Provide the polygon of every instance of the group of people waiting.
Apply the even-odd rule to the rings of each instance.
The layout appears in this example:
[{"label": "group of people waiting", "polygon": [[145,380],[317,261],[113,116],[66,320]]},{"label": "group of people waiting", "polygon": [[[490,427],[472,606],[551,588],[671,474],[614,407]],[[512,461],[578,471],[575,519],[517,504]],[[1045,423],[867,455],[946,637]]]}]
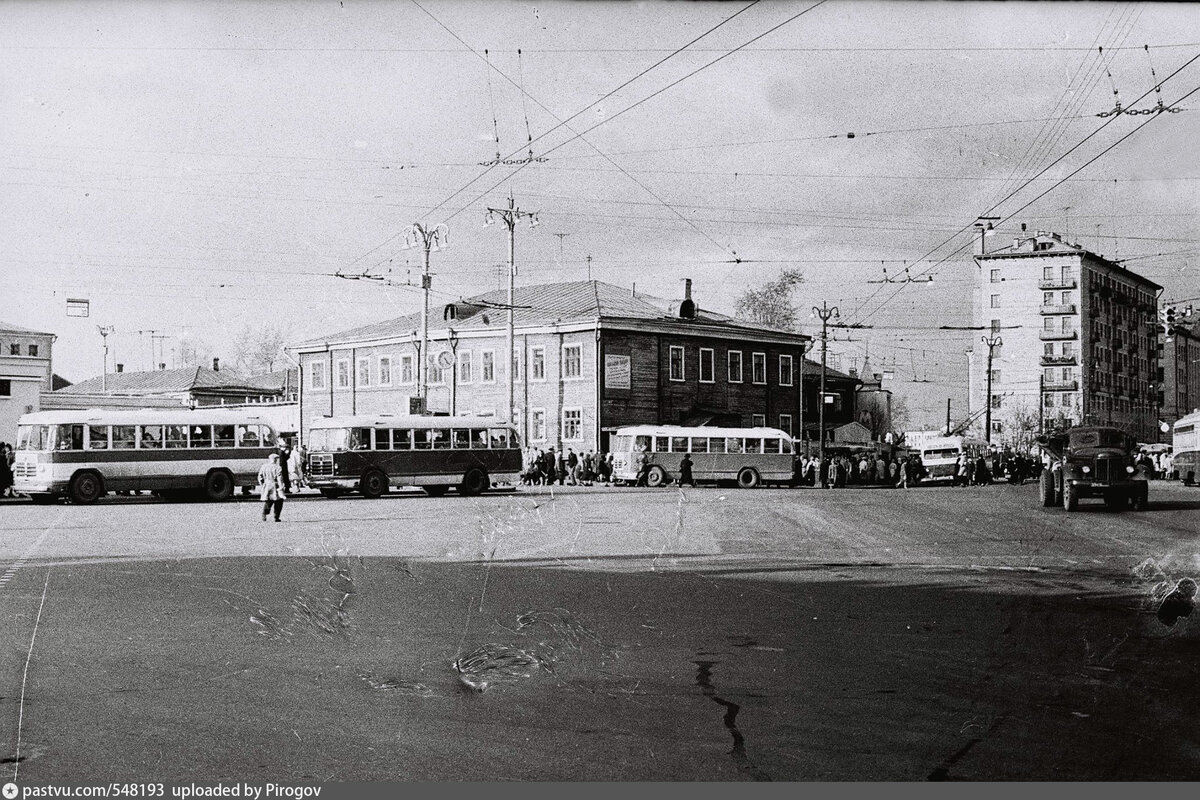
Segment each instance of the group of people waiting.
[{"label": "group of people waiting", "polygon": [[858,455],[841,454],[823,457],[800,455],[793,462],[793,486],[820,486],[826,488],[838,488],[848,486],[897,486],[906,487],[914,485],[928,475],[920,456],[915,454],[904,457],[891,457],[883,454],[866,453]]},{"label": "group of people waiting", "polygon": [[577,454],[571,447],[566,450],[552,448],[545,450],[530,448],[525,454],[521,480],[522,485],[550,485],[556,482],[560,485],[593,485],[597,483],[612,483],[613,457],[611,453],[596,453],[591,450]]}]

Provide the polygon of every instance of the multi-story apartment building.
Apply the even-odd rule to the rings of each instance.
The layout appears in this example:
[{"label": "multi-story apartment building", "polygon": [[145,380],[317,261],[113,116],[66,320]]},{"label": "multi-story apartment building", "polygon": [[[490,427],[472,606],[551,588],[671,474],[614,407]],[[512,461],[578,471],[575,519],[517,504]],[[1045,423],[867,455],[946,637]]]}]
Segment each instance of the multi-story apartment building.
[{"label": "multi-story apartment building", "polygon": [[971,407],[979,412],[991,404],[991,441],[1005,443],[1023,439],[1036,428],[1074,424],[1111,424],[1127,430],[1141,441],[1156,441],[1159,434],[1158,337],[1156,298],[1162,287],[1113,261],[1062,240],[1058,234],[1041,231],[1016,239],[1010,247],[975,256],[979,277],[976,315],[991,346],[991,393],[988,397],[988,343],[975,343],[971,360]]},{"label": "multi-story apartment building", "polygon": [[[816,418],[818,408],[812,364],[803,362],[808,336],[768,329],[697,308],[688,291],[682,301],[660,301],[605,282],[590,281],[517,287],[514,298],[513,387],[516,428],[529,445],[605,450],[614,429],[633,424],[708,424],[779,427],[798,437]],[[420,314],[412,315],[303,342],[287,348],[300,361],[300,416],[304,432],[312,419],[327,415],[408,413],[411,399],[419,397]],[[507,292],[495,291],[446,305],[430,325],[426,406],[430,412],[508,418]],[[829,371],[826,432],[854,418],[854,388],[859,382]]]},{"label": "multi-story apartment building", "polygon": [[1200,409],[1200,325],[1194,318],[1189,317],[1180,320],[1170,326],[1170,332],[1164,334],[1159,380],[1161,387],[1161,401],[1160,418],[1168,425],[1173,425],[1177,419]]},{"label": "multi-story apartment building", "polygon": [[24,414],[40,410],[40,394],[54,389],[52,367],[52,346],[56,338],[54,334],[34,331],[0,322],[0,441],[11,443],[15,441],[18,420]]}]

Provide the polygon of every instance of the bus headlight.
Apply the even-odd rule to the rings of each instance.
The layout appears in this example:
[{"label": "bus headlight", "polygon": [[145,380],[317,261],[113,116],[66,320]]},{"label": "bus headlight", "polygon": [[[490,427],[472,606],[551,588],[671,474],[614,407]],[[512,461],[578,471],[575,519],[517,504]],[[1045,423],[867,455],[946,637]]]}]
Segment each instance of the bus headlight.
[{"label": "bus headlight", "polygon": [[1086,465],[1084,465],[1081,469],[1082,473],[1087,474],[1091,472],[1091,467]]}]

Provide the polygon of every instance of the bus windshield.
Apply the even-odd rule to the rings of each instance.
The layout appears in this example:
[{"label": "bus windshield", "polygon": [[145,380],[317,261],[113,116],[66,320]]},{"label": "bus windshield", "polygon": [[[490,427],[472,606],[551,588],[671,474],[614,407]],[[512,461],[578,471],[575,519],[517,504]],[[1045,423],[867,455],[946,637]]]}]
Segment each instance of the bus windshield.
[{"label": "bus windshield", "polygon": [[315,429],[310,432],[309,448],[313,451],[340,452],[349,449],[350,430],[346,428],[328,428],[326,429]]},{"label": "bus windshield", "polygon": [[50,449],[51,435],[52,426],[44,425],[20,425],[18,429],[17,450],[34,451],[44,451]]}]

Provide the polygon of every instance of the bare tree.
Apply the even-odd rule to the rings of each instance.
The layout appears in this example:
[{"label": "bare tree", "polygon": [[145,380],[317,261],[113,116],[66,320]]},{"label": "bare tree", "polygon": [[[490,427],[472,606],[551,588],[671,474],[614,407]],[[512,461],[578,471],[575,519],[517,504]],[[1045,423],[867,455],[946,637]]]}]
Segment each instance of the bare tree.
[{"label": "bare tree", "polygon": [[210,366],[214,352],[212,346],[206,341],[195,337],[189,334],[184,334],[179,340],[177,353],[179,367]]},{"label": "bare tree", "polygon": [[270,372],[274,370],[275,364],[283,360],[283,349],[287,336],[283,330],[267,322],[254,328],[245,325],[234,341],[234,365],[236,369],[248,375]]},{"label": "bare tree", "polygon": [[1034,439],[1038,432],[1039,420],[1039,415],[1036,408],[1031,408],[1030,403],[1022,399],[1014,402],[1007,412],[1007,423],[1008,438],[1015,448],[1020,451],[1028,451],[1033,449]]},{"label": "bare tree", "polygon": [[738,318],[755,322],[780,330],[795,330],[800,315],[793,299],[793,292],[798,285],[804,282],[803,274],[799,270],[789,269],[783,271],[779,278],[769,282],[756,289],[748,289],[739,295],[735,304],[735,314]]}]

